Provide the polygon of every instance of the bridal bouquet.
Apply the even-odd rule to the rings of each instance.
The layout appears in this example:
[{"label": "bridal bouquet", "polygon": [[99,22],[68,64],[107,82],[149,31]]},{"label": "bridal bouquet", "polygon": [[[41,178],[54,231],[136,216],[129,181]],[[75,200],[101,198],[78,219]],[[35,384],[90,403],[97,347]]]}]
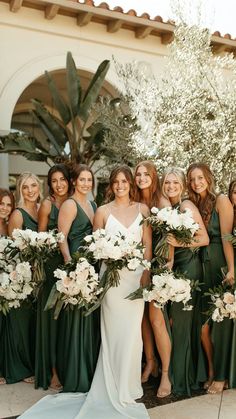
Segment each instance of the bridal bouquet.
[{"label": "bridal bouquet", "polygon": [[57,319],[60,312],[63,306],[65,307],[69,305],[72,307],[83,308],[87,309],[98,300],[98,294],[103,290],[98,288],[99,283],[98,276],[94,268],[85,258],[81,257],[77,260],[73,260],[65,265],[63,269],[56,269],[54,272],[54,276],[59,279],[53,287],[50,294],[46,305],[45,310],[53,308],[55,306],[54,318]]},{"label": "bridal bouquet", "polygon": [[27,299],[32,292],[35,285],[33,281],[32,276],[31,265],[27,262],[22,262],[20,259],[20,255],[16,251],[12,256],[12,252],[14,248],[14,243],[11,239],[5,238],[1,238],[0,241],[0,312],[7,313],[11,308],[15,308],[19,307],[22,301]]},{"label": "bridal bouquet", "polygon": [[149,286],[144,288],[140,288],[133,293],[132,293],[126,298],[133,300],[133,299],[142,298],[147,302],[154,302],[154,306],[158,308],[163,309],[167,302],[183,302],[183,310],[192,310],[193,306],[188,304],[192,297],[191,294],[193,288],[197,288],[198,285],[197,280],[195,283],[182,275],[174,273],[169,270],[163,270],[156,274],[152,278],[152,282]]},{"label": "bridal bouquet", "polygon": [[15,250],[19,252],[23,261],[27,261],[31,264],[32,268],[34,282],[38,285],[35,288],[36,296],[42,282],[44,279],[44,263],[59,249],[57,245],[65,239],[62,233],[58,233],[54,230],[47,232],[36,232],[29,229],[24,230],[18,229],[14,229],[12,235],[14,243]]},{"label": "bridal bouquet", "polygon": [[211,290],[205,295],[210,295],[211,299],[211,306],[207,314],[208,314],[214,322],[220,322],[224,320],[224,318],[236,319],[236,290],[230,290],[226,291],[222,286],[218,286]]},{"label": "bridal bouquet", "polygon": [[168,258],[168,245],[166,241],[167,234],[172,234],[175,238],[179,242],[184,245],[188,245],[192,242],[194,234],[199,230],[199,226],[193,219],[191,210],[187,208],[184,212],[180,212],[177,208],[167,207],[160,210],[154,206],[151,210],[151,214],[149,217],[145,218],[143,222],[147,222],[160,237],[160,239],[157,244],[154,250],[154,253],[161,263]]},{"label": "bridal bouquet", "polygon": [[143,266],[145,270],[150,268],[150,263],[144,259],[144,253],[145,249],[142,243],[136,241],[132,236],[126,237],[120,233],[114,234],[107,233],[104,229],[98,229],[92,234],[85,237],[85,241],[87,245],[85,248],[85,257],[94,262],[101,261],[105,262],[105,270],[99,282],[99,286],[102,290],[96,303],[87,311],[86,316],[94,310],[100,305],[104,296],[110,287],[118,286],[120,281],[119,270],[126,268],[131,271],[135,271],[138,267]]}]

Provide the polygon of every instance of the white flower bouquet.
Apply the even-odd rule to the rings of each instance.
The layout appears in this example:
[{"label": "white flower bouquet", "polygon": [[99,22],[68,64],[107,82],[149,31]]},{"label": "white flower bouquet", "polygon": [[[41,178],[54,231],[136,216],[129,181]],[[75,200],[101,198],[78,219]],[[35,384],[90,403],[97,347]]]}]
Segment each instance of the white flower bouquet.
[{"label": "white flower bouquet", "polygon": [[133,293],[132,293],[126,298],[133,300],[133,299],[142,298],[147,302],[154,302],[154,306],[158,308],[163,309],[168,302],[172,302],[183,303],[183,310],[192,310],[193,306],[188,303],[192,299],[191,293],[193,289],[198,287],[198,281],[194,282],[184,277],[183,275],[174,273],[169,270],[161,270],[156,274],[154,274],[152,278],[152,282],[149,286],[144,288],[140,288]]},{"label": "white flower bouquet", "polygon": [[167,234],[172,234],[178,242],[184,245],[189,245],[193,240],[194,235],[198,231],[199,227],[198,223],[195,222],[192,216],[192,212],[190,209],[186,209],[184,212],[180,212],[177,208],[167,207],[160,210],[154,206],[151,210],[151,215],[142,221],[145,222],[152,226],[153,230],[158,234],[159,238],[158,242],[154,250],[154,253],[156,257],[161,263],[166,261],[168,257],[168,245],[166,241]]},{"label": "white flower bouquet", "polygon": [[218,286],[213,289],[214,290],[210,289],[208,293],[205,293],[205,295],[210,295],[211,299],[209,311],[207,313],[211,319],[215,322],[220,322],[224,320],[224,318],[236,319],[236,290],[231,289],[226,291],[222,286]]},{"label": "white flower bouquet", "polygon": [[96,303],[87,311],[86,316],[94,310],[100,305],[103,298],[107,291],[111,287],[118,286],[120,281],[119,270],[126,268],[131,271],[135,271],[139,266],[143,266],[145,270],[150,268],[150,262],[144,259],[144,253],[145,249],[142,243],[138,243],[132,236],[126,237],[120,233],[114,234],[109,234],[103,229],[98,229],[93,234],[86,236],[84,240],[88,244],[84,248],[84,255],[90,260],[94,262],[101,261],[105,262],[105,266],[106,268],[99,282],[99,286],[102,290]]},{"label": "white flower bouquet", "polygon": [[33,291],[35,286],[32,276],[31,265],[27,262],[21,262],[19,252],[15,251],[14,242],[8,238],[0,238],[0,311],[6,314],[10,309],[19,307],[22,301],[26,300]]},{"label": "white flower bouquet", "polygon": [[23,261],[27,261],[32,265],[33,276],[35,284],[39,284],[34,289],[36,296],[44,278],[44,264],[53,254],[59,250],[59,243],[63,241],[64,237],[62,233],[58,233],[54,230],[47,232],[36,232],[29,229],[24,230],[18,229],[14,229],[12,235],[13,238],[15,251],[20,252],[21,258]]},{"label": "white flower bouquet", "polygon": [[76,261],[74,260],[65,265],[62,269],[57,268],[54,272],[54,276],[59,279],[53,287],[49,296],[45,309],[50,309],[55,306],[54,318],[57,319],[60,312],[63,306],[65,307],[69,305],[72,309],[73,307],[80,308],[85,307],[85,309],[90,309],[88,308],[98,300],[98,296],[102,289],[97,287],[99,286],[98,276],[94,268],[85,258],[81,257]]}]

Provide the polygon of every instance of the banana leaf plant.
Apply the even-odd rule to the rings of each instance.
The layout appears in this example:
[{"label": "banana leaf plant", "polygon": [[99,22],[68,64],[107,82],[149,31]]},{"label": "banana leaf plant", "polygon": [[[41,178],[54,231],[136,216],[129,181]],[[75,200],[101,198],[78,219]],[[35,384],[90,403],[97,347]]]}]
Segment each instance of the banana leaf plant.
[{"label": "banana leaf plant", "polygon": [[44,134],[45,139],[40,138],[36,138],[25,133],[14,133],[0,138],[0,152],[5,153],[14,153],[23,154],[27,159],[32,160],[44,161],[49,163],[58,161],[69,160],[80,163],[85,163],[91,166],[103,155],[104,147],[104,139],[106,128],[92,116],[92,110],[98,98],[102,86],[110,65],[108,60],[103,61],[98,67],[86,91],[83,91],[77,69],[72,54],[68,51],[66,62],[66,78],[67,96],[65,100],[61,94],[51,74],[46,71],[45,75],[58,117],[48,110],[46,106],[42,102],[37,99],[31,99],[34,106],[32,112],[36,122]]}]

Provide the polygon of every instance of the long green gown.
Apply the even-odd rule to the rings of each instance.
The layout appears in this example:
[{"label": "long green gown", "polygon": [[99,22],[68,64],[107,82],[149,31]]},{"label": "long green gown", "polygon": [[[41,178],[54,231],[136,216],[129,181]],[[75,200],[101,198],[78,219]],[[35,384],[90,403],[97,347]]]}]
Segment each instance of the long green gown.
[{"label": "long green gown", "polygon": [[[6,322],[3,343],[4,359],[3,374],[8,384],[15,383],[33,375],[34,375],[34,363],[35,341],[35,315],[34,308],[28,303],[23,303],[20,308],[10,310],[6,317]],[[18,208],[22,215],[23,221],[22,229],[30,229],[34,231],[38,231],[38,226],[37,221],[30,216],[24,209]]]},{"label": "long green gown", "polygon": [[0,377],[3,377],[4,373],[3,374],[4,358],[3,341],[5,326],[5,315],[0,312]]},{"label": "long green gown", "polygon": [[[3,377],[4,372],[3,374],[4,357],[3,342],[5,326],[5,316],[1,311],[0,313],[0,377]],[[5,236],[1,236],[1,234],[0,234],[0,238]]]},{"label": "long green gown", "polygon": [[[63,265],[63,258],[61,253],[55,253],[51,259],[46,261],[44,266],[45,276],[45,281],[38,297],[37,306],[36,340],[35,363],[35,388],[42,387],[43,389],[47,389],[51,382],[52,368],[57,368],[56,361],[57,333],[60,320],[60,315],[57,321],[53,318],[54,310],[50,310],[44,311],[45,306],[52,287],[57,279],[54,277],[53,272],[57,269],[59,265]],[[59,209],[52,203],[47,229],[48,231],[50,230],[57,229],[58,225],[58,217]]]},{"label": "long green gown", "polygon": [[[204,356],[201,345],[201,324],[200,301],[200,293],[193,290],[190,304],[194,306],[192,311],[183,311],[183,303],[173,303],[170,308],[172,339],[171,370],[173,389],[173,393],[179,395],[191,395],[191,390],[200,388],[200,383],[206,380],[206,374],[204,360]],[[184,274],[189,279],[202,281],[203,275],[201,262],[199,253],[189,248],[175,248],[173,271]]]},{"label": "long green gown", "polygon": [[[233,329],[232,341],[231,350],[230,363],[229,382],[229,387],[232,388],[236,388],[236,320],[234,320]],[[236,246],[234,249],[234,258],[235,274],[235,278],[236,276]],[[236,226],[233,227],[236,229]]]},{"label": "long green gown", "polygon": [[[210,240],[210,244],[202,249],[204,277],[204,287],[203,291],[208,291],[208,289],[221,284],[223,279],[221,268],[227,266],[222,244],[219,217],[217,212],[214,208],[207,228]],[[212,322],[211,336],[214,347],[213,359],[214,369],[214,379],[217,381],[223,381],[229,379],[230,362],[232,339],[233,325],[233,321],[227,318],[220,323]],[[203,313],[209,309],[209,297],[203,297]],[[203,320],[206,321],[206,316],[203,316]]]},{"label": "long green gown", "polygon": [[[61,313],[59,337],[59,342],[57,354],[58,368],[58,372],[60,380],[63,386],[63,391],[68,392],[87,392],[90,388],[96,365],[98,356],[100,341],[100,325],[99,312],[96,311],[87,317],[83,316],[83,309],[76,309],[66,308]],[[69,247],[71,255],[76,252],[83,243],[84,237],[92,232],[92,225],[86,214],[77,202],[75,201],[77,208],[77,214],[71,226],[68,236]],[[95,212],[95,203],[91,202],[91,203]]]}]

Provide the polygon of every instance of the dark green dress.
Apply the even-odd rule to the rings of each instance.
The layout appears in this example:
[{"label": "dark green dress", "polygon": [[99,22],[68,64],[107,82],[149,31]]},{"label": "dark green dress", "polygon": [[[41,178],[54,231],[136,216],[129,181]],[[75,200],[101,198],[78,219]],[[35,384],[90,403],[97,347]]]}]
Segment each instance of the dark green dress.
[{"label": "dark green dress", "polygon": [[[6,317],[6,324],[3,342],[4,348],[4,359],[3,374],[8,384],[15,383],[33,375],[34,375],[34,363],[35,341],[35,311],[31,304],[24,302],[20,308],[10,310]],[[24,209],[18,208],[22,215],[23,221],[22,229],[30,229],[34,231],[38,231],[38,226],[37,221],[30,216]]]},{"label": "dark green dress", "polygon": [[3,374],[4,359],[3,340],[4,336],[5,324],[5,315],[0,312],[0,377],[3,377],[4,373]]},{"label": "dark green dress", "polygon": [[[3,374],[4,357],[3,342],[5,326],[5,316],[1,311],[0,313],[0,377],[3,377],[4,373]],[[0,234],[0,238],[5,236],[1,236],[1,234]]]},{"label": "dark green dress", "polygon": [[[210,240],[210,244],[202,249],[204,276],[204,287],[203,291],[208,291],[208,289],[221,284],[223,279],[221,268],[227,266],[224,254],[221,237],[219,217],[217,212],[214,208],[207,228]],[[214,379],[217,381],[223,381],[229,379],[230,360],[232,340],[233,321],[227,318],[220,323],[214,322],[211,323],[212,327],[211,334],[214,347],[213,364],[214,362]],[[203,297],[203,313],[209,308],[209,297]],[[203,320],[208,319],[204,315]]]},{"label": "dark green dress", "polygon": [[[173,388],[173,392],[178,395],[191,395],[191,389],[199,389],[200,383],[206,380],[206,374],[204,361],[204,357],[201,345],[201,324],[200,301],[200,293],[196,291],[192,291],[192,300],[188,303],[194,306],[192,311],[183,311],[183,303],[172,303],[170,310],[170,316],[172,324],[172,343],[171,366],[171,371]],[[199,253],[189,248],[175,248],[173,271],[184,274],[189,279],[202,281],[203,275],[202,266]]]},{"label": "dark green dress", "polygon": [[[44,266],[45,276],[45,281],[38,297],[37,306],[36,340],[35,363],[35,388],[41,387],[46,390],[50,384],[52,375],[52,368],[57,368],[56,361],[57,331],[60,320],[60,315],[57,321],[53,319],[54,309],[50,310],[44,311],[45,306],[52,287],[57,280],[52,273],[57,269],[59,265],[63,265],[63,256],[58,252],[53,255],[49,261],[48,259]],[[57,229],[58,225],[58,216],[59,210],[52,202],[47,231]]]},{"label": "dark green dress", "polygon": [[[236,320],[234,320],[233,329],[232,341],[231,350],[230,363],[229,382],[229,387],[232,388],[236,388]],[[236,275],[236,248],[234,248],[234,257],[235,273],[235,277]],[[235,227],[236,229],[236,226],[234,226]]]},{"label": "dark green dress", "polygon": [[[75,309],[68,308],[61,311],[60,328],[58,336],[59,342],[57,355],[58,367],[58,372],[60,380],[63,385],[63,391],[68,392],[87,392],[90,387],[96,366],[100,342],[100,325],[99,312],[96,311],[87,317],[83,317],[83,309]],[[86,214],[75,200],[77,208],[77,214],[71,226],[68,236],[69,247],[71,255],[76,252],[83,243],[84,237],[92,232],[92,225]],[[92,202],[93,209],[96,209],[95,203]]]}]

